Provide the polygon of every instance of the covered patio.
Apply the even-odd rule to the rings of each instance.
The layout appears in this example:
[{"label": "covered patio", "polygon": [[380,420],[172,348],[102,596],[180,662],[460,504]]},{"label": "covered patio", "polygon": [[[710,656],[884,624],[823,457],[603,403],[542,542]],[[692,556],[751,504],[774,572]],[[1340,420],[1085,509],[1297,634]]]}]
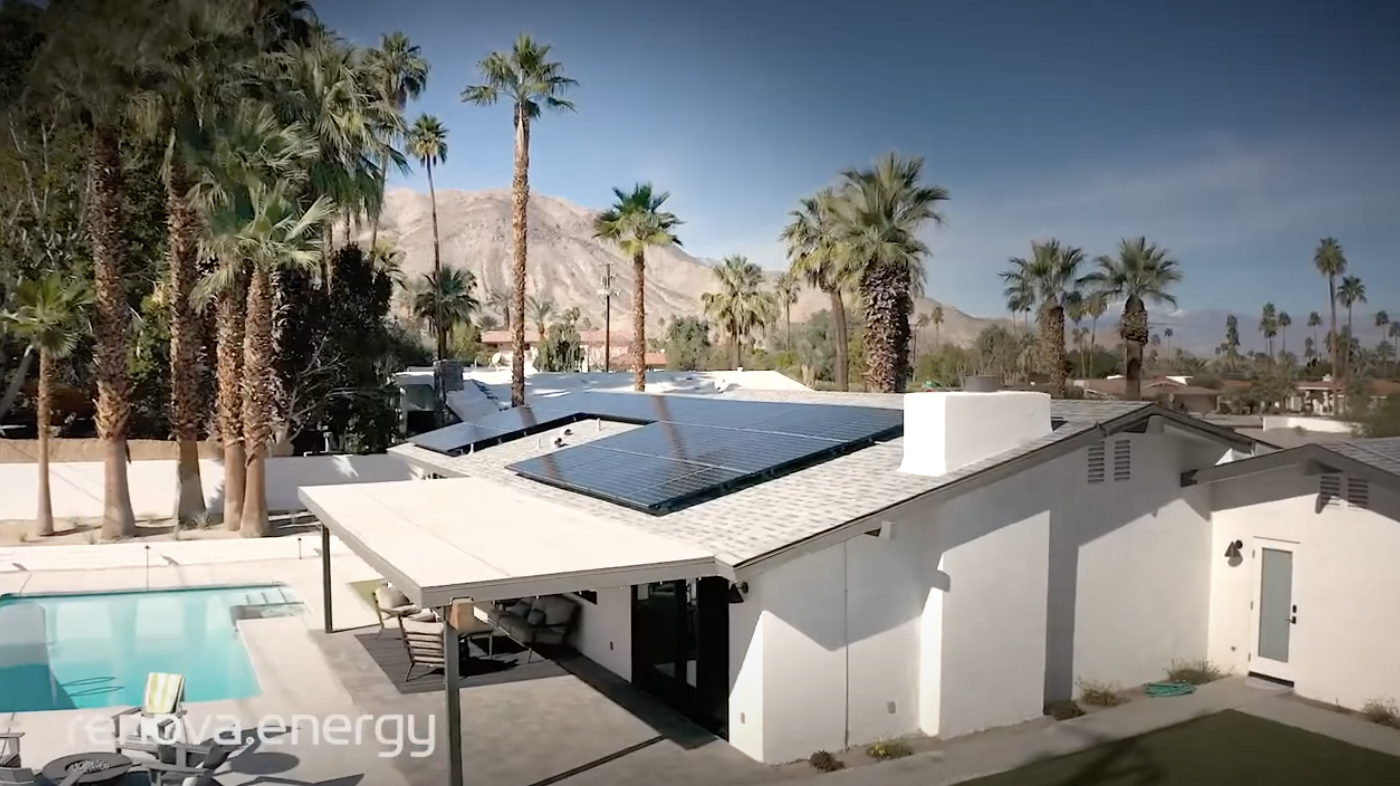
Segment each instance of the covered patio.
[{"label": "covered patio", "polygon": [[[444,653],[457,653],[459,634],[449,610],[454,601],[466,600],[484,604],[491,601],[722,575],[713,553],[548,501],[477,478],[447,479],[301,488],[299,497],[323,524],[322,574],[325,631],[335,631],[331,588],[334,582],[328,546],[332,534],[421,608],[440,611]],[[445,656],[444,679],[446,702],[445,745],[450,786],[463,784],[459,661]]]}]

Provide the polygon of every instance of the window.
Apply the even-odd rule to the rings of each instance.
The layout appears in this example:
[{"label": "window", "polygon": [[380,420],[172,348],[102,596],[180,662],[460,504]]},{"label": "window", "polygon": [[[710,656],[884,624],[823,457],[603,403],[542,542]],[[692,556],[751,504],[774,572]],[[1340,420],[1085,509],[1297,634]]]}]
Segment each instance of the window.
[{"label": "window", "polygon": [[1087,457],[1087,483],[1104,483],[1106,473],[1105,464],[1105,445],[1101,442],[1088,448]]},{"label": "window", "polygon": [[1131,479],[1131,441],[1124,439],[1114,442],[1114,464],[1113,481],[1126,481]]},{"label": "window", "polygon": [[1339,505],[1342,495],[1342,477],[1337,474],[1324,474],[1319,477],[1319,496],[1324,507],[1334,507]]},{"label": "window", "polygon": [[1369,508],[1369,483],[1365,480],[1352,477],[1348,477],[1346,487],[1346,499],[1349,507],[1365,510]]}]

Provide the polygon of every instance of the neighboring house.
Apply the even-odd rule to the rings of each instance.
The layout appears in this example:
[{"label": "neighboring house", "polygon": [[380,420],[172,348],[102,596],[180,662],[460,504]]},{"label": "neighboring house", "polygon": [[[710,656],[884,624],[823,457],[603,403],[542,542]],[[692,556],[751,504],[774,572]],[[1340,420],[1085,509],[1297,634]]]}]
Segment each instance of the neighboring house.
[{"label": "neighboring house", "polygon": [[[1214,389],[1190,385],[1180,378],[1164,377],[1143,381],[1141,388],[1141,399],[1159,402],[1167,407],[1194,414],[1207,414],[1217,411],[1220,392]],[[1125,398],[1126,380],[1120,376],[1106,379],[1093,379],[1075,380],[1072,384],[1085,391],[1086,398],[1096,398],[1120,400]]]},{"label": "neighboring house", "polygon": [[[1323,506],[1338,523],[1300,520],[1315,492],[1283,468],[1235,479],[1229,471],[1293,462],[1291,450],[1247,459],[1270,448],[1233,431],[1148,403],[1053,400],[1036,392],[920,392],[903,396],[738,390],[703,396],[576,393],[531,395],[529,411],[511,410],[426,435],[390,453],[441,480],[306,488],[301,497],[329,529],[413,599],[427,606],[569,592],[583,610],[570,640],[578,652],[667,702],[757,760],[776,763],[915,731],[949,737],[1039,718],[1047,701],[1071,697],[1080,679],[1134,685],[1163,678],[1172,661],[1213,658],[1223,665],[1296,681],[1304,694],[1355,706],[1371,697],[1400,696],[1400,623],[1380,612],[1400,586],[1388,563],[1400,542],[1390,498],[1373,482],[1367,511]],[[1291,661],[1279,659],[1276,637],[1256,648],[1256,626],[1279,637],[1275,620],[1258,620],[1281,596],[1248,606],[1262,536],[1289,537],[1268,507],[1297,500],[1292,526],[1309,549],[1297,560],[1298,647]],[[1242,539],[1244,567],[1230,568],[1224,545]],[[1266,587],[1282,587],[1280,562],[1270,555]],[[792,458],[814,434],[822,454]],[[676,505],[639,509],[674,492]]]},{"label": "neighboring house", "polygon": [[[1325,415],[1330,415],[1336,412],[1339,395],[1339,384],[1330,379],[1310,381],[1300,381],[1295,384],[1296,394],[1284,404],[1291,411]],[[1400,395],[1400,382],[1389,380],[1368,380],[1363,384],[1374,401],[1393,395]]]}]

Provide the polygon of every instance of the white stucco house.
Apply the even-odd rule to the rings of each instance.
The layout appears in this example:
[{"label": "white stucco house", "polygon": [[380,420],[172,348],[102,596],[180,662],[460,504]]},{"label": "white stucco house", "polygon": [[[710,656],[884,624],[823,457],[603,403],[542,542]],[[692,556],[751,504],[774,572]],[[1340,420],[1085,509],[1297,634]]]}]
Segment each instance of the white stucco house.
[{"label": "white stucco house", "polygon": [[[1282,452],[1232,431],[1146,403],[1063,401],[1028,392],[926,392],[897,396],[738,389],[708,396],[616,394],[602,404],[565,394],[531,397],[512,431],[490,427],[494,411],[390,451],[434,480],[302,489],[302,499],[345,543],[423,606],[567,592],[582,608],[570,642],[579,653],[660,697],[756,760],[777,763],[909,732],[953,736],[1039,717],[1047,701],[1071,696],[1079,679],[1135,684],[1161,679],[1173,660],[1197,659],[1290,682],[1304,695],[1353,707],[1380,696],[1400,697],[1400,616],[1388,612],[1400,591],[1394,556],[1400,553],[1400,454],[1395,445],[1310,446]],[[783,447],[810,417],[825,418],[824,434],[834,443],[865,427],[865,437],[828,452],[735,480],[660,510],[638,508],[658,482],[637,472],[650,462],[696,463],[683,486]]]}]

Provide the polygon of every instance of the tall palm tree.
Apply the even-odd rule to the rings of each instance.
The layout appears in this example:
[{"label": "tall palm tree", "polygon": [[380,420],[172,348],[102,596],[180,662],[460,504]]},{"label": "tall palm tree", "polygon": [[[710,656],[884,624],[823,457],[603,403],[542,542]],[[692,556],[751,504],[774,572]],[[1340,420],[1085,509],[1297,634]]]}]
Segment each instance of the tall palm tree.
[{"label": "tall palm tree", "polygon": [[785,330],[784,340],[786,349],[791,350],[793,346],[792,342],[791,319],[791,308],[799,298],[802,281],[789,270],[779,275],[774,286],[774,294],[783,311]]},{"label": "tall palm tree", "polygon": [[1356,305],[1366,303],[1366,293],[1364,284],[1358,276],[1344,276],[1337,290],[1337,301],[1346,311],[1346,336],[1344,341],[1338,342],[1347,350],[1342,354],[1343,377],[1350,378],[1352,359],[1351,345],[1354,340],[1353,310]]},{"label": "tall palm tree", "polygon": [[[429,73],[429,63],[423,56],[419,47],[412,44],[402,32],[397,31],[381,36],[380,45],[367,53],[367,64],[377,100],[386,102],[392,111],[384,114],[391,121],[379,129],[382,143],[388,148],[398,141],[403,131],[401,120],[408,101],[418,98],[426,87]],[[371,249],[377,244],[384,192],[387,185],[387,177],[382,177],[380,184],[379,204],[371,219]],[[380,157],[380,175],[387,175],[391,159],[386,150]]]},{"label": "tall palm tree", "polygon": [[1174,328],[1168,327],[1163,330],[1163,336],[1165,340],[1168,354],[1170,355],[1171,351],[1171,340],[1174,335]]},{"label": "tall palm tree", "polygon": [[1102,256],[1097,258],[1098,270],[1086,277],[1085,285],[1109,298],[1125,298],[1125,304],[1120,326],[1120,336],[1125,346],[1127,357],[1125,396],[1130,400],[1139,400],[1141,395],[1142,367],[1142,349],[1149,337],[1146,303],[1177,305],[1171,289],[1183,279],[1179,264],[1167,250],[1147,241],[1145,237],[1121,240],[1116,257]]},{"label": "tall palm tree", "polygon": [[1277,314],[1276,321],[1280,337],[1280,356],[1287,355],[1287,330],[1292,324],[1292,316],[1285,311],[1282,311]]},{"label": "tall palm tree", "polygon": [[48,8],[55,26],[33,69],[45,97],[71,117],[87,136],[88,196],[84,212],[93,260],[96,346],[95,353],[98,433],[103,446],[104,476],[104,511],[100,535],[109,541],[136,534],[127,473],[127,441],[131,410],[130,383],[127,366],[129,315],[125,283],[130,272],[123,238],[125,190],[122,131],[130,117],[131,98],[143,84],[142,65],[148,61],[154,24],[147,11],[101,0],[72,0]]},{"label": "tall palm tree", "polygon": [[548,330],[548,324],[556,309],[556,304],[551,298],[540,296],[528,296],[526,302],[526,308],[530,319],[535,325],[538,341],[544,343]]},{"label": "tall palm tree", "polygon": [[1330,318],[1329,339],[1331,370],[1334,380],[1340,381],[1343,374],[1342,356],[1338,350],[1340,343],[1336,340],[1337,328],[1337,282],[1346,273],[1347,261],[1341,245],[1335,238],[1328,237],[1321,240],[1314,254],[1314,265],[1319,274],[1325,277],[1328,283]]},{"label": "tall palm tree", "polygon": [[1391,340],[1392,346],[1396,348],[1396,359],[1392,371],[1392,377],[1400,377],[1400,321],[1392,321],[1389,327],[1388,334]]},{"label": "tall palm tree", "polygon": [[836,205],[838,236],[848,248],[865,314],[866,389],[889,393],[901,391],[909,375],[910,316],[913,310],[913,298],[922,294],[925,275],[924,260],[931,251],[919,236],[927,226],[944,223],[938,207],[950,197],[944,187],[923,183],[924,158],[901,158],[892,152],[868,168],[842,171],[842,187]]},{"label": "tall palm tree", "polygon": [[932,322],[932,316],[928,313],[924,313],[917,317],[914,324],[915,330],[912,336],[911,345],[911,365],[917,365],[918,355],[918,348],[917,346],[919,334],[923,331],[927,329]]},{"label": "tall palm tree", "polygon": [[933,325],[935,334],[935,348],[937,349],[941,344],[940,328],[945,319],[944,308],[941,304],[936,304],[931,313],[931,321]]},{"label": "tall palm tree", "polygon": [[1011,258],[1010,269],[1000,274],[1007,284],[1008,296],[1028,292],[1039,314],[1041,355],[1050,377],[1051,395],[1065,396],[1067,379],[1065,339],[1066,310],[1078,300],[1083,281],[1079,271],[1085,259],[1082,249],[1064,245],[1054,239],[1041,243],[1033,243],[1030,258]]},{"label": "tall palm tree", "polygon": [[55,373],[54,363],[71,353],[80,338],[88,332],[87,311],[94,298],[86,282],[71,280],[56,272],[45,277],[22,282],[13,294],[14,310],[0,314],[0,321],[37,351],[39,362],[38,388],[36,402],[36,423],[38,435],[38,509],[33,532],[35,537],[46,537],[55,533],[49,479],[49,450],[51,426],[52,387]]},{"label": "tall palm tree", "polygon": [[719,285],[719,291],[702,293],[701,300],[705,311],[725,332],[729,340],[730,366],[736,369],[742,366],[742,348],[753,332],[774,319],[778,308],[778,301],[773,294],[763,288],[763,270],[743,256],[727,256],[713,271]]},{"label": "tall palm tree", "polygon": [[1097,351],[1097,322],[1106,313],[1108,302],[1107,298],[1103,293],[1088,289],[1082,294],[1082,299],[1085,315],[1090,321],[1089,346],[1089,360],[1093,360]]},{"label": "tall palm tree", "polygon": [[473,272],[451,266],[447,266],[423,276],[406,290],[410,313],[421,324],[427,325],[433,334],[437,345],[447,347],[449,334],[455,328],[469,323],[473,314],[481,308],[475,294],[476,280]]},{"label": "tall palm tree", "polygon": [[843,293],[853,288],[854,281],[846,247],[837,237],[835,210],[836,195],[833,189],[824,189],[812,197],[801,200],[799,209],[790,212],[790,221],[781,232],[779,239],[785,243],[790,264],[790,273],[829,296],[833,324],[834,380],[837,391],[849,390],[849,347],[846,310]]},{"label": "tall palm tree", "polygon": [[502,324],[508,328],[511,324],[511,304],[512,296],[511,292],[497,287],[493,287],[487,290],[484,303],[485,307],[500,315]]},{"label": "tall palm tree", "polygon": [[1311,311],[1308,316],[1306,325],[1312,332],[1311,337],[1316,347],[1317,340],[1316,328],[1322,325],[1321,317],[1317,311]]},{"label": "tall palm tree", "polygon": [[1278,323],[1276,306],[1272,303],[1267,303],[1262,308],[1261,317],[1259,321],[1258,328],[1265,337],[1267,352],[1271,360],[1274,356],[1273,339],[1278,335]]},{"label": "tall palm tree", "polygon": [[1391,324],[1391,320],[1388,314],[1385,310],[1379,310],[1374,317],[1374,325],[1378,328],[1380,335],[1380,344],[1386,344],[1387,328]]},{"label": "tall palm tree", "polygon": [[[481,106],[492,105],[503,99],[511,103],[514,132],[514,159],[512,185],[512,227],[514,246],[512,321],[513,341],[511,398],[513,407],[524,404],[525,306],[527,271],[527,208],[529,193],[529,154],[532,123],[541,117],[544,111],[575,111],[575,105],[561,96],[578,85],[576,81],[565,76],[561,63],[550,60],[551,45],[538,43],[522,32],[509,52],[493,52],[478,64],[483,80],[482,84],[469,86],[461,93],[461,101]],[[642,340],[639,334],[633,338],[634,346]]]},{"label": "tall palm tree", "polygon": [[[435,281],[441,280],[442,274],[439,231],[433,171],[433,167],[447,160],[447,129],[434,115],[424,114],[418,117],[407,136],[407,151],[424,166],[429,185],[433,239],[433,276]],[[447,356],[447,332],[441,328],[446,324],[442,315],[437,315],[432,322],[440,328],[435,331],[435,360],[441,361]],[[437,425],[443,425],[445,411],[443,389],[435,373],[435,412]]]},{"label": "tall palm tree", "polygon": [[[674,214],[662,209],[669,196],[668,192],[655,192],[650,182],[635,185],[630,193],[614,188],[615,204],[595,218],[594,236],[617,244],[633,262],[633,334],[630,347],[634,374],[634,391],[645,390],[645,363],[646,341],[645,308],[645,255],[648,248],[682,245],[673,231],[683,223]],[[517,299],[517,308],[524,303]]]},{"label": "tall palm tree", "polygon": [[323,195],[304,210],[297,203],[296,185],[281,180],[269,185],[254,179],[247,184],[246,213],[231,210],[215,214],[212,232],[226,239],[226,247],[237,251],[226,258],[236,261],[218,270],[199,287],[214,292],[228,291],[232,279],[245,267],[248,279],[244,341],[242,423],[244,448],[247,455],[246,486],[242,510],[241,533],[249,538],[270,535],[266,496],[266,461],[274,432],[276,376],[273,316],[274,308],[273,274],[286,269],[317,273],[321,262],[320,235],[324,225],[334,214],[334,204]]}]

